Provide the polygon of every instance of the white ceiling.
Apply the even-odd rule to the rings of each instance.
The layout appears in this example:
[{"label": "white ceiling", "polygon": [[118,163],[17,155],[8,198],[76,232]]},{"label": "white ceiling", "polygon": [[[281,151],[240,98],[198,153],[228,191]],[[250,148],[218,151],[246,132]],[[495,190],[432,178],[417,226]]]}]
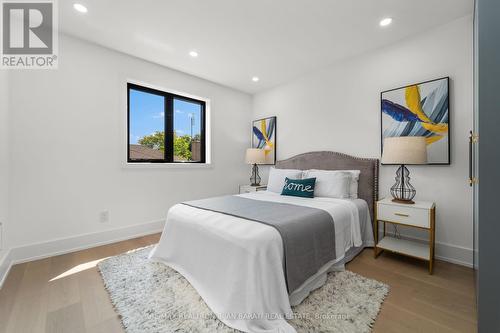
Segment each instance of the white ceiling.
[{"label": "white ceiling", "polygon": [[[347,57],[362,53],[400,40],[471,13],[473,0],[161,0],[59,0],[60,14],[60,27],[63,32],[116,50],[247,92],[253,93],[273,87],[303,74]],[[83,4],[89,9],[87,14],[78,13],[72,8],[75,1]],[[378,22],[387,15],[393,18],[392,26],[380,28]],[[199,53],[199,58],[191,58],[188,54],[193,49]],[[257,75],[261,80],[256,83],[250,79]]]}]

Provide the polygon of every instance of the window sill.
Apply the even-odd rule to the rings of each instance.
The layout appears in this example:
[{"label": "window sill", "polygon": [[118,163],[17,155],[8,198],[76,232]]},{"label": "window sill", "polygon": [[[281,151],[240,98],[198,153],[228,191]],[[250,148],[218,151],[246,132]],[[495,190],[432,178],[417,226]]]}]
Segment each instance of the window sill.
[{"label": "window sill", "polygon": [[124,169],[205,169],[212,168],[212,163],[140,163],[126,162],[123,166]]}]

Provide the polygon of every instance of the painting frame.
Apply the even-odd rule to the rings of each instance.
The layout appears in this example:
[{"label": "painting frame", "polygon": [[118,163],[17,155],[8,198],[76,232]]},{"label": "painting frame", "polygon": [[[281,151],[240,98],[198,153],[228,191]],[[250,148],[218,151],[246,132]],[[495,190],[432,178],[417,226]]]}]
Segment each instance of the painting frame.
[{"label": "painting frame", "polygon": [[269,140],[272,144],[271,154],[272,158],[268,158],[266,155],[266,160],[271,159],[271,160],[259,165],[275,165],[277,158],[276,159],[277,153],[277,117],[275,116],[263,117],[265,118],[256,119],[251,122],[251,148],[259,148],[263,149],[262,147],[258,147],[263,145],[263,142],[257,137],[254,129],[255,125],[260,122],[265,121],[267,125],[268,123],[273,125],[271,137]]},{"label": "painting frame", "polygon": [[[446,98],[447,110],[447,126],[446,136],[447,140],[446,151],[446,161],[442,162],[435,162],[429,161],[424,165],[451,165],[451,123],[451,116],[450,93],[450,81],[451,81],[449,76],[447,76],[438,78],[424,81],[395,88],[383,91],[380,94],[380,137],[381,141],[380,148],[381,157],[383,153],[384,129],[384,117],[383,106],[384,94],[406,89],[413,86],[420,86],[432,83],[439,81],[445,80],[446,84],[447,94]],[[385,163],[381,163],[381,165],[394,165],[396,164]]]}]

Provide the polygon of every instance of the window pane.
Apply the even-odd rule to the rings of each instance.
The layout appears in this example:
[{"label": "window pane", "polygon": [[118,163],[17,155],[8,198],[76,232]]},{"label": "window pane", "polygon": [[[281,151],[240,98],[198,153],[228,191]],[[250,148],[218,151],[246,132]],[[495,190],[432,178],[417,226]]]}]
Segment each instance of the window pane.
[{"label": "window pane", "polygon": [[132,89],[129,90],[129,122],[130,126],[129,141],[130,160],[164,160],[164,138],[165,134],[164,123],[164,97],[154,94]]},{"label": "window pane", "polygon": [[191,102],[180,99],[174,99],[174,161],[179,162],[198,162],[202,160],[201,155],[201,125],[202,106],[198,103]]}]

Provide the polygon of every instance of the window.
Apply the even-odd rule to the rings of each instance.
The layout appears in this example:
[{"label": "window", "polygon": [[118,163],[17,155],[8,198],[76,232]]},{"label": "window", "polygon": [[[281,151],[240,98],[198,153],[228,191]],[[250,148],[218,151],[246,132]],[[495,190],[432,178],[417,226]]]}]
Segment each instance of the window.
[{"label": "window", "polygon": [[128,99],[128,144],[127,161],[133,163],[205,163],[205,111],[206,105],[204,101],[197,100],[129,83],[127,87]]}]

